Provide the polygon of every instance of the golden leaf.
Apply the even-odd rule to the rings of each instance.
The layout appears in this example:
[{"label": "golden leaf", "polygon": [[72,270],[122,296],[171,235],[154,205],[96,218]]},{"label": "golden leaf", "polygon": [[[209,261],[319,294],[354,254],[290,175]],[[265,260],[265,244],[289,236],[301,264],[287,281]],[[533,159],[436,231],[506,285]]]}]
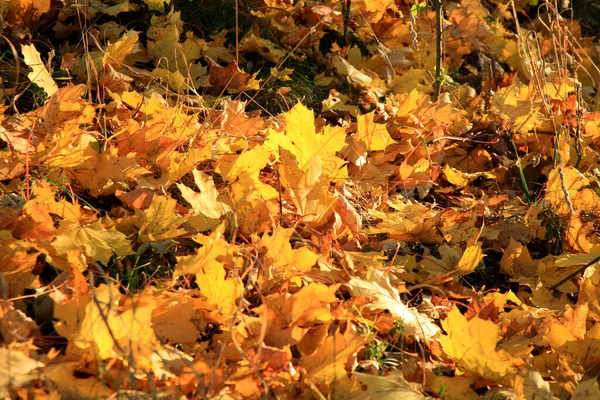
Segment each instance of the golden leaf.
[{"label": "golden leaf", "polygon": [[218,262],[213,262],[204,266],[197,266],[200,268],[196,275],[196,282],[200,288],[201,294],[205,296],[208,303],[216,308],[223,316],[228,317],[233,316],[237,308],[236,304],[243,291],[243,286],[239,278],[226,278],[226,273],[222,264]]},{"label": "golden leaf", "polygon": [[348,371],[352,369],[347,367],[350,361],[363,346],[374,338],[374,334],[357,334],[355,326],[351,325],[347,328],[345,333],[340,333],[327,337],[317,351],[310,355],[305,356],[300,360],[299,365],[307,371],[307,378],[316,383],[324,385],[327,391],[335,391],[337,398],[349,398],[350,394],[356,391],[355,383],[348,378]]},{"label": "golden leaf", "polygon": [[28,78],[34,83],[44,90],[48,96],[52,96],[58,89],[56,82],[52,78],[51,74],[49,73],[41,59],[40,55],[33,44],[31,44],[22,46],[22,53],[26,64],[33,69],[28,75]]},{"label": "golden leaf", "polygon": [[324,224],[333,212],[333,207],[336,201],[329,191],[329,181],[328,176],[324,175],[321,166],[321,160],[320,156],[314,156],[305,167],[303,170],[297,165],[295,157],[289,152],[282,149],[280,152],[281,164],[279,169],[282,185],[288,190],[299,215],[316,227]]},{"label": "golden leaf", "polygon": [[83,225],[79,224],[81,223],[63,220],[57,230],[52,246],[60,256],[74,250],[79,251],[90,261],[99,261],[104,264],[108,263],[113,254],[121,257],[132,253],[131,247],[129,242],[124,234],[116,230],[114,227],[107,229],[103,227],[99,220],[89,224]]},{"label": "golden leaf", "polygon": [[367,146],[368,150],[375,151],[385,150],[387,147],[396,142],[390,137],[385,124],[378,124],[374,122],[375,111],[371,113],[357,116],[357,133],[356,135],[357,139],[363,141]]},{"label": "golden leaf", "polygon": [[478,242],[472,245],[468,245],[461,257],[455,269],[461,276],[466,275],[474,271],[482,260],[484,256],[481,246],[483,242]]},{"label": "golden leaf", "polygon": [[357,372],[353,372],[353,377],[359,380],[363,384],[368,388],[362,393],[353,395],[353,399],[360,400],[366,400],[376,398],[379,400],[398,400],[402,399],[411,400],[425,399],[427,398],[412,386],[414,386],[405,379],[401,371],[398,370],[391,374],[386,376],[380,376]]},{"label": "golden leaf", "polygon": [[448,335],[441,335],[439,339],[445,353],[455,361],[461,370],[477,374],[485,378],[497,381],[515,372],[517,365],[524,363],[519,359],[514,359],[505,351],[496,349],[498,343],[502,338],[500,334],[500,327],[493,322],[475,317],[468,321],[461,313],[457,307],[453,307],[441,324]]},{"label": "golden leaf", "polygon": [[302,247],[297,249],[293,249],[289,241],[294,233],[294,228],[290,228],[286,229],[280,226],[278,226],[271,235],[264,234],[258,245],[267,249],[266,258],[271,261],[273,267],[278,268],[283,268],[294,271],[305,272],[309,271],[318,259],[318,255],[313,252],[307,247]]},{"label": "golden leaf", "polygon": [[122,296],[114,285],[102,285],[93,291],[91,298],[85,307],[85,315],[70,338],[71,347],[68,352],[72,354],[83,354],[85,358],[97,356],[101,360],[105,360],[119,357],[125,365],[129,365],[137,371],[146,373],[156,368],[153,364],[152,356],[160,347],[155,337],[151,322],[151,313],[155,306],[153,302],[132,304],[130,308],[119,311],[119,302]]},{"label": "golden leaf", "polygon": [[316,133],[314,113],[299,102],[293,109],[284,114],[286,121],[285,135],[271,131],[265,144],[274,150],[278,146],[290,152],[296,157],[298,166],[302,170],[306,170],[315,156],[320,156],[324,174],[333,178],[344,178],[347,173],[340,171],[345,162],[336,156],[336,152],[340,151],[346,144],[346,130],[339,127],[326,127],[322,134]]},{"label": "golden leaf", "polygon": [[136,210],[137,219],[134,224],[139,228],[139,237],[142,242],[149,242],[160,241],[176,237],[184,234],[186,231],[178,227],[185,221],[185,218],[179,217],[176,210],[177,204],[176,200],[165,196],[154,196],[151,204],[149,208],[142,211]]},{"label": "golden leaf", "polygon": [[[95,196],[113,194],[117,189],[121,189],[150,172],[138,164],[135,153],[130,153],[123,156],[118,156],[118,149],[114,148],[110,148],[99,154],[88,145],[85,150],[81,153],[81,157],[76,168],[73,169],[73,174],[79,183],[86,188]],[[58,165],[66,161],[60,157],[55,160]],[[77,161],[74,157],[73,162]]]},{"label": "golden leaf", "polygon": [[226,272],[222,263],[230,257],[229,245],[222,236],[223,227],[215,230],[210,236],[199,234],[193,238],[203,245],[195,255],[178,257],[178,261],[174,274],[175,278],[184,274],[194,274],[202,295],[206,297],[206,301],[222,316],[229,318],[234,314],[237,308],[237,299],[242,295],[243,287],[239,278],[226,278]]},{"label": "golden leaf", "polygon": [[130,30],[125,32],[117,42],[108,44],[103,57],[103,64],[106,64],[117,67],[124,61],[127,56],[138,51],[140,51],[138,47],[138,32]]},{"label": "golden leaf", "polygon": [[171,10],[167,15],[152,16],[151,21],[151,25],[147,32],[147,46],[148,56],[152,59],[156,60],[165,59],[164,65],[168,66],[170,71],[176,71],[178,67],[177,61],[183,52],[179,43],[179,37],[183,29],[183,23],[180,12]]}]

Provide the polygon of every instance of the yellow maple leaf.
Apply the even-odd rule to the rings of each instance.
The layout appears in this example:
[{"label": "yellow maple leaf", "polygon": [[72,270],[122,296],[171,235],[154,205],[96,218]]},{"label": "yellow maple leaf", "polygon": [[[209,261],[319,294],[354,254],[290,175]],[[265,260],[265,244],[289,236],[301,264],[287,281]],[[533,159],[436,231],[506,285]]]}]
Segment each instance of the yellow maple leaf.
[{"label": "yellow maple leaf", "polygon": [[392,0],[361,0],[358,4],[362,5],[366,11],[370,14],[369,18],[369,22],[372,23],[379,21],[389,8],[393,8],[396,3]]},{"label": "yellow maple leaf", "polygon": [[454,271],[459,273],[461,276],[466,275],[474,271],[485,256],[483,254],[482,247],[481,249],[482,242],[477,242],[472,244],[467,242],[467,246],[460,259]]},{"label": "yellow maple leaf", "polygon": [[377,151],[385,150],[387,146],[396,142],[390,137],[385,124],[379,124],[374,122],[375,112],[357,116],[357,130],[356,137],[367,145],[368,150]]},{"label": "yellow maple leaf", "polygon": [[107,229],[103,227],[100,221],[96,221],[90,224],[82,225],[80,223],[67,220],[63,220],[56,232],[55,238],[51,245],[59,255],[68,253],[75,250],[86,256],[89,261],[99,261],[106,264],[114,254],[118,256],[125,256],[132,253],[131,246],[125,235],[114,228]]},{"label": "yellow maple leaf", "polygon": [[157,68],[152,71],[152,76],[161,80],[170,87],[170,89],[178,93],[181,93],[186,90],[190,88],[187,78],[179,71],[171,71],[165,68]]},{"label": "yellow maple leaf", "polygon": [[348,61],[341,57],[336,55],[332,58],[331,63],[332,67],[340,74],[345,75],[348,79],[350,81],[354,83],[367,86],[371,84],[373,80],[370,76],[356,68]]},{"label": "yellow maple leaf", "polygon": [[214,262],[199,268],[200,269],[196,274],[196,282],[200,288],[201,294],[205,296],[208,303],[214,306],[216,310],[226,317],[231,317],[236,312],[237,306],[236,304],[243,291],[243,286],[239,278],[226,278],[226,272],[222,264],[218,262]]},{"label": "yellow maple leaf", "polygon": [[31,244],[27,241],[13,239],[8,231],[0,231],[0,271],[3,275],[6,283],[8,297],[16,297],[22,295],[25,288],[37,287],[41,286],[37,281],[39,277],[32,273],[35,267],[38,252],[33,252]]},{"label": "yellow maple leaf", "polygon": [[526,86],[520,86],[513,85],[498,90],[492,97],[492,109],[506,119],[511,121],[517,132],[525,134],[531,130],[537,127],[541,124],[542,115],[539,111],[539,105],[540,101],[530,95],[531,89]]},{"label": "yellow maple leaf", "polygon": [[7,4],[2,6],[4,7],[9,6],[11,10],[17,14],[22,15],[26,13],[32,13],[28,18],[34,17],[39,18],[43,14],[49,11],[51,7],[51,0],[20,0],[16,1],[12,1]]},{"label": "yellow maple leaf", "polygon": [[316,323],[316,324],[328,322],[334,318],[332,317],[330,305],[337,302],[336,293],[340,285],[333,285],[329,286],[312,282],[290,297],[286,305],[290,307],[285,314],[288,323],[301,325]]},{"label": "yellow maple leaf", "polygon": [[261,181],[259,177],[261,171],[267,164],[272,154],[270,150],[263,146],[257,146],[252,149],[243,152],[238,156],[227,156],[221,157],[218,170],[222,175],[225,180],[232,183],[232,195],[233,199],[236,203],[242,199],[249,201],[261,199],[262,200],[274,199],[278,198],[279,194],[277,190],[271,186]]},{"label": "yellow maple leaf", "polygon": [[55,145],[48,149],[43,160],[45,165],[50,167],[54,166],[63,168],[74,167],[85,165],[85,161],[94,158],[94,162],[98,156],[98,152],[94,148],[98,144],[97,140],[93,135],[82,133],[73,137],[66,137],[72,135],[66,133],[70,131],[67,126],[63,127],[65,133],[61,138],[57,138],[53,141]]},{"label": "yellow maple leaf", "polygon": [[335,391],[336,398],[350,398],[351,394],[356,390],[356,382],[351,381],[348,375],[346,366],[348,363],[349,358],[353,357],[363,346],[374,338],[375,334],[359,334],[354,326],[350,325],[343,334],[340,333],[327,337],[316,352],[301,358],[299,365],[307,371],[307,378],[315,383],[323,385],[321,389],[329,391]]},{"label": "yellow maple leaf", "polygon": [[[111,96],[119,102],[121,101],[132,108],[137,110],[146,115],[150,116],[166,107],[164,103],[165,101],[161,96],[156,93],[152,93],[146,97],[135,91],[130,91],[128,92],[124,92],[120,95],[112,93]],[[114,134],[112,137],[116,137]]]},{"label": "yellow maple leaf", "polygon": [[348,174],[342,167],[345,161],[336,156],[336,152],[340,151],[346,144],[346,132],[345,128],[326,126],[321,134],[316,132],[314,113],[299,102],[295,107],[283,115],[286,120],[285,135],[271,129],[265,145],[275,153],[278,146],[290,152],[296,157],[299,168],[305,171],[314,156],[320,156],[324,173],[332,178],[344,178]]},{"label": "yellow maple leaf", "polygon": [[46,205],[51,213],[56,214],[59,218],[63,218],[72,221],[79,221],[83,214],[82,210],[79,204],[69,202],[63,198],[57,201],[56,198],[56,189],[48,183],[44,181],[39,181],[35,183],[34,192],[35,197],[34,197],[33,201],[38,204]]},{"label": "yellow maple leaf", "polygon": [[384,212],[377,210],[370,210],[369,213],[374,217],[383,220],[375,226],[369,227],[369,232],[373,234],[386,233],[391,237],[400,240],[406,240],[410,238],[417,238],[426,243],[442,243],[444,239],[440,233],[435,220],[437,213],[432,208],[417,202],[408,201],[405,203],[396,199],[396,201],[390,201],[389,205],[397,211],[391,212]]},{"label": "yellow maple leaf", "polygon": [[448,335],[441,335],[439,339],[445,353],[455,361],[461,370],[477,374],[485,378],[497,381],[515,372],[517,366],[523,364],[522,360],[513,358],[505,351],[496,349],[498,343],[502,338],[500,334],[500,327],[493,322],[476,317],[468,320],[461,314],[457,307],[454,307],[442,322],[442,326]]},{"label": "yellow maple leaf", "polygon": [[52,147],[56,147],[57,152],[66,146],[77,141],[77,137],[85,133],[79,128],[83,125],[92,124],[96,116],[96,108],[88,102],[81,99],[86,90],[86,85],[77,85],[69,84],[59,89],[53,96],[51,96],[43,109],[43,120],[36,123],[36,131],[40,132],[44,132],[45,139],[38,147],[38,151],[48,151],[51,156],[52,151]]},{"label": "yellow maple leaf", "polygon": [[[276,64],[286,55],[285,51],[274,43],[267,39],[257,36],[253,33],[249,33],[239,42],[239,52],[247,52],[256,53],[266,60],[267,60]],[[285,75],[290,74],[292,70],[286,68],[284,71],[278,73],[285,73]],[[285,71],[289,71],[286,74]]]},{"label": "yellow maple leaf", "polygon": [[430,394],[437,395],[440,399],[443,393],[444,400],[477,400],[481,398],[472,387],[477,380],[477,377],[465,375],[440,376],[434,371],[426,371],[426,376],[425,387]]},{"label": "yellow maple leaf", "polygon": [[527,247],[511,238],[508,246],[505,250],[500,263],[500,269],[502,273],[512,277],[533,277],[537,275],[541,267],[542,262],[538,260],[534,261]]},{"label": "yellow maple leaf", "polygon": [[118,357],[126,364],[140,372],[148,372],[154,369],[152,354],[160,348],[153,331],[151,321],[151,314],[155,306],[154,302],[138,303],[123,311],[119,311],[119,302],[121,298],[118,288],[110,284],[100,286],[94,290],[91,298],[85,307],[85,315],[70,338],[71,347],[67,353],[83,355],[92,361],[96,357],[101,360],[105,360]]},{"label": "yellow maple leaf", "polygon": [[139,229],[139,237],[140,241],[145,242],[161,241],[179,236],[185,233],[185,230],[179,227],[186,219],[178,215],[176,210],[177,204],[176,200],[165,196],[154,196],[151,204],[149,208],[142,211],[136,210],[137,221],[134,223]]},{"label": "yellow maple leaf", "polygon": [[270,73],[272,77],[276,79],[284,82],[289,81],[293,80],[292,79],[289,75],[293,73],[293,69],[286,68],[280,71],[279,71],[275,68],[271,68],[271,69]]},{"label": "yellow maple leaf", "polygon": [[281,163],[279,170],[282,185],[288,190],[299,215],[314,226],[320,226],[327,222],[328,218],[333,212],[333,207],[336,201],[329,191],[329,182],[328,175],[323,175],[321,160],[321,156],[314,156],[306,165],[303,170],[297,165],[295,157],[289,152],[282,149],[280,152]]},{"label": "yellow maple leaf", "polygon": [[[493,53],[498,55],[500,60],[502,60],[519,72],[519,77],[523,78],[528,77],[530,73],[528,64],[520,54],[519,41],[513,36],[508,33],[506,28],[501,24],[494,24],[493,33],[493,37],[486,41],[486,44]],[[531,38],[531,32],[521,28],[521,32],[518,33],[519,37],[525,38],[528,43],[524,46],[531,46],[535,39]],[[478,17],[477,21],[482,21]]]},{"label": "yellow maple leaf", "polygon": [[40,54],[32,44],[22,46],[22,52],[25,63],[32,68],[32,72],[28,73],[28,78],[34,83],[44,90],[48,96],[52,96],[58,89],[56,82],[52,78],[51,74],[49,73],[41,59]]},{"label": "yellow maple leaf", "polygon": [[278,268],[292,268],[297,271],[304,272],[309,271],[318,259],[319,256],[306,247],[302,247],[298,249],[293,249],[289,241],[294,233],[294,228],[285,228],[278,226],[271,235],[264,234],[258,245],[267,249],[266,258],[271,260],[271,266]]},{"label": "yellow maple leaf", "polygon": [[[285,293],[273,294],[265,298],[264,304],[254,310],[261,315],[266,315],[268,323],[267,332],[264,342],[279,348],[299,344],[303,339],[311,327],[325,326],[333,320],[332,305],[338,302],[335,294],[340,285],[327,286],[313,281],[295,294]],[[314,353],[316,348],[305,343],[299,351],[304,355]],[[308,337],[308,342],[318,338]]]},{"label": "yellow maple leaf", "polygon": [[458,188],[466,187],[469,183],[469,181],[462,172],[458,171],[446,164],[443,169],[442,175],[449,183]]},{"label": "yellow maple leaf", "polygon": [[203,317],[199,313],[194,307],[194,303],[199,300],[189,296],[182,296],[182,293],[165,291],[156,297],[157,306],[152,315],[152,321],[154,330],[158,338],[164,343],[194,343],[201,333],[198,326],[193,323]]},{"label": "yellow maple leaf", "polygon": [[600,323],[595,323],[589,327],[588,307],[584,303],[571,310],[570,306],[563,315],[555,315],[550,318],[545,319],[539,330],[538,345],[548,346],[553,349],[553,353],[538,355],[533,360],[533,366],[543,373],[561,377],[569,381],[573,378],[573,372],[584,372],[597,365],[600,361]]},{"label": "yellow maple leaf", "polygon": [[373,375],[365,373],[355,372],[351,375],[367,387],[366,391],[362,392],[357,392],[352,398],[356,400],[366,400],[376,398],[379,400],[397,400],[401,399],[408,400],[422,400],[428,398],[422,394],[405,379],[402,371],[396,369],[392,374],[384,376]]},{"label": "yellow maple leaf", "polygon": [[151,21],[151,25],[147,32],[147,47],[148,55],[151,59],[158,60],[162,59],[166,62],[160,64],[167,66],[170,71],[176,71],[179,66],[177,60],[182,54],[182,49],[179,40],[180,35],[183,30],[183,23],[180,12],[171,10],[167,15],[152,16]]},{"label": "yellow maple leaf", "polygon": [[91,375],[83,375],[76,373],[81,369],[81,364],[79,360],[76,361],[69,361],[51,364],[48,365],[39,372],[43,379],[54,383],[56,387],[60,387],[60,392],[63,397],[78,398],[108,398],[113,394],[113,390],[107,387],[104,379]]},{"label": "yellow maple leaf", "polygon": [[417,93],[418,95],[428,93],[431,89],[431,78],[427,70],[415,68],[410,68],[409,70],[401,75],[397,75],[390,83],[389,85],[393,93]]},{"label": "yellow maple leaf", "polygon": [[585,196],[585,192],[592,191],[589,189],[582,189],[589,185],[589,180],[575,168],[570,166],[562,167],[558,166],[549,173],[545,197],[554,207],[556,213],[560,216],[564,217],[570,215],[571,212],[577,210],[577,203],[576,199],[581,196]]},{"label": "yellow maple leaf", "polygon": [[230,206],[224,203],[217,190],[212,177],[199,171],[194,168],[193,173],[196,186],[200,189],[200,193],[195,192],[191,189],[180,183],[177,186],[181,192],[184,199],[192,205],[194,215],[188,217],[188,223],[198,231],[204,231],[209,230],[219,225],[222,216],[231,211]]},{"label": "yellow maple leaf", "polygon": [[[135,153],[131,153],[121,156],[118,155],[119,150],[113,146],[100,153],[96,152],[89,143],[81,154],[80,159],[84,159],[83,163],[80,160],[77,166],[72,172],[78,183],[90,191],[92,195],[97,196],[112,194],[118,189],[122,189],[139,178],[150,173],[149,171],[138,164]],[[56,160],[57,165],[64,161],[60,156]]]},{"label": "yellow maple leaf", "polygon": [[138,47],[138,42],[139,36],[137,31],[129,30],[123,34],[119,40],[114,43],[109,43],[107,46],[102,59],[103,64],[113,65],[115,67],[122,63],[128,55],[140,51]]},{"label": "yellow maple leaf", "polygon": [[174,274],[174,278],[186,274],[194,274],[202,295],[206,297],[207,303],[214,307],[217,313],[227,318],[232,316],[237,308],[237,299],[241,296],[243,289],[241,281],[237,278],[226,278],[226,273],[223,262],[227,261],[231,262],[231,253],[228,242],[223,238],[224,225],[207,236],[201,234],[195,235],[194,240],[203,245],[195,255],[178,257],[178,262]]}]

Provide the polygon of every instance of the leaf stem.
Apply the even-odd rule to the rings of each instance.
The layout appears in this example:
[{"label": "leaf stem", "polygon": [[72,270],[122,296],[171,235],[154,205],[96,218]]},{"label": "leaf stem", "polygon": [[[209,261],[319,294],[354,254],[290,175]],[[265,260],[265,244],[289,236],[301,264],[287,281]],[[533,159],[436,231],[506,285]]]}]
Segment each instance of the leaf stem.
[{"label": "leaf stem", "polygon": [[443,56],[442,49],[442,33],[443,11],[443,5],[446,0],[432,0],[433,7],[435,11],[435,25],[436,65],[434,85],[433,84],[434,92],[434,102],[438,100],[441,92],[442,80],[441,76],[442,60]]}]

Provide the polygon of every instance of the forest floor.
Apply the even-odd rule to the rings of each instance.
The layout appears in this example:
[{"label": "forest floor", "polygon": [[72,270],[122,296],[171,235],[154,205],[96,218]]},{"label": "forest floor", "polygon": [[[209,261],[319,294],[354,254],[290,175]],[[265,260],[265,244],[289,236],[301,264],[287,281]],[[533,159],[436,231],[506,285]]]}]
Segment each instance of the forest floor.
[{"label": "forest floor", "polygon": [[0,6],[0,153],[0,398],[277,398],[354,399],[599,398],[600,332],[600,46],[598,42],[600,7],[591,0],[566,1],[532,0],[445,1],[385,0],[310,1],[262,0],[85,0],[14,0]]}]

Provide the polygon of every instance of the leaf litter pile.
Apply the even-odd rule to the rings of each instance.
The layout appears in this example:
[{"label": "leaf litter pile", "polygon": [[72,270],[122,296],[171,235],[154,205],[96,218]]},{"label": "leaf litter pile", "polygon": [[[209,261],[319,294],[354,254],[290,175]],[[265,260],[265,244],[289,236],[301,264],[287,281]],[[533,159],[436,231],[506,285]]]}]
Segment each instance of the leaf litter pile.
[{"label": "leaf litter pile", "polygon": [[594,37],[585,37],[566,0],[468,0],[421,3],[410,0],[361,0],[310,2],[254,0],[235,2],[144,0],[86,1],[14,0],[0,5],[2,32],[0,146],[0,398],[277,398],[354,399],[599,398],[600,350],[600,113],[600,46]]}]

